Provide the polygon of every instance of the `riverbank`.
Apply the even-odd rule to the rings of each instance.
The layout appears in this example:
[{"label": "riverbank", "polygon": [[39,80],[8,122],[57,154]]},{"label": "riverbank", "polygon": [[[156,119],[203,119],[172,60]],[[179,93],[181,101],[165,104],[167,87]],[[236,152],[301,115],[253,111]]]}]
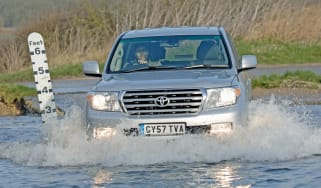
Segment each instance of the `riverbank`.
[{"label": "riverbank", "polygon": [[[15,101],[11,103],[5,103],[2,101],[0,101],[0,116],[16,116],[32,114],[35,115],[40,115],[41,113],[39,107],[38,101],[36,97],[31,97],[27,96],[29,97],[25,97],[18,99]],[[64,110],[59,107],[57,107],[57,112],[59,116],[62,116],[64,114]]]},{"label": "riverbank", "polygon": [[[321,105],[321,87],[317,89],[301,88],[274,88],[270,89],[262,88],[253,88],[253,99],[261,99],[268,98],[273,95],[277,97],[285,98],[290,99],[293,103],[306,104],[308,105],[313,104]],[[0,101],[0,116],[13,116],[31,114],[40,114],[39,108],[38,106],[36,97],[24,97],[20,99],[13,102],[14,103],[7,104]],[[59,109],[60,113],[64,113],[62,112],[66,109]],[[62,95],[72,95],[75,93],[65,94],[59,94]],[[85,95],[85,93],[82,94]]]}]

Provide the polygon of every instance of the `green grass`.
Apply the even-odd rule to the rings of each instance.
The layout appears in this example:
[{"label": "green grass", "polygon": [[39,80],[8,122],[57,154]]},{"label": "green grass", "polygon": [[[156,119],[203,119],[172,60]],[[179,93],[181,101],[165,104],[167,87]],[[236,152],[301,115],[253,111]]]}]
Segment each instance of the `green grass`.
[{"label": "green grass", "polygon": [[20,100],[22,97],[27,96],[34,96],[36,95],[36,91],[35,89],[20,85],[14,84],[0,84],[0,101],[6,103],[12,103],[16,100]]},{"label": "green grass", "polygon": [[[78,64],[79,65],[61,65],[53,68],[49,68],[50,71],[51,79],[67,78],[80,77],[82,76],[82,65]],[[31,68],[26,69],[13,73],[5,73],[0,75],[0,83],[6,83],[11,82],[9,83],[15,82],[34,81],[34,78],[32,68],[30,67]]]},{"label": "green grass", "polygon": [[[73,78],[78,78],[84,76],[82,70],[82,64],[67,64],[65,65],[60,65],[53,68],[49,68],[50,70],[51,79]],[[4,73],[0,74],[0,84],[3,83],[11,83],[15,82],[34,81],[34,78],[32,69],[30,66],[30,68],[20,71],[13,73]],[[102,72],[104,64],[100,62],[100,69]]]},{"label": "green grass", "polygon": [[27,69],[13,73],[1,73],[0,76],[0,84],[6,83],[19,82],[28,81],[32,81],[33,79],[32,68],[28,68],[30,69]]},{"label": "green grass", "polygon": [[50,68],[51,78],[53,79],[57,79],[63,77],[67,77],[71,78],[76,77],[81,77],[83,75],[82,70],[82,65],[80,64],[73,64],[75,65],[66,64],[66,65],[55,67],[51,69]]},{"label": "green grass", "polygon": [[321,63],[321,42],[319,41],[314,43],[302,42],[286,42],[273,40],[269,40],[264,40],[250,41],[240,40],[236,40],[236,46],[240,54],[241,55],[248,54],[252,54],[257,56],[259,64],[290,64],[313,63]]},{"label": "green grass", "polygon": [[321,75],[316,74],[316,73],[309,71],[296,71],[294,72],[286,72],[285,74],[281,75],[274,74],[267,76],[266,75],[256,78],[253,79],[252,84],[255,89],[255,87],[266,88],[276,88],[280,87],[295,88],[293,87],[302,88],[309,88],[314,89],[319,88],[319,87],[321,83]]}]

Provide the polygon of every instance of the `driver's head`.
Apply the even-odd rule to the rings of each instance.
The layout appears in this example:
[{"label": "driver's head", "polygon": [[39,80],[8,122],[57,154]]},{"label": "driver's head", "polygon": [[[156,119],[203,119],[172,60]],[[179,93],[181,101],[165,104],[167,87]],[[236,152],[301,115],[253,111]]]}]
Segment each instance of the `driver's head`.
[{"label": "driver's head", "polygon": [[146,61],[148,58],[149,53],[147,49],[145,48],[147,47],[141,46],[137,48],[135,54],[137,59],[140,60]]}]

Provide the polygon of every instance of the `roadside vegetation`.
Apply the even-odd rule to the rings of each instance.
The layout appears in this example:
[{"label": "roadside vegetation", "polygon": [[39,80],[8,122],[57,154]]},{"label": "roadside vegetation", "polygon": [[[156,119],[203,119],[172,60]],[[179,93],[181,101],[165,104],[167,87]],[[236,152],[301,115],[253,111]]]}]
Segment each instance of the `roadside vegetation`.
[{"label": "roadside vegetation", "polygon": [[264,75],[260,77],[256,78],[253,79],[252,84],[255,89],[257,87],[262,88],[268,88],[266,89],[275,88],[301,88],[316,89],[320,88],[321,84],[321,75],[319,75],[313,72],[309,71],[296,71],[294,72],[287,72],[281,75],[278,74]]},{"label": "roadside vegetation", "polygon": [[28,96],[35,96],[36,94],[36,90],[31,88],[15,84],[0,84],[0,116],[23,115],[21,114],[23,114],[32,109],[31,106],[33,105],[25,101],[25,97]]},{"label": "roadside vegetation", "polygon": [[0,84],[0,102],[7,104],[10,104],[20,100],[25,96],[35,96],[36,94],[36,93],[35,89],[27,87],[21,85],[13,84]]},{"label": "roadside vegetation", "polygon": [[30,19],[33,19],[38,16],[43,12],[54,11],[58,9],[61,10],[68,8],[70,8],[78,4],[79,0],[66,0],[62,1],[56,0],[45,0],[47,1],[39,0],[27,0],[29,1],[21,0],[1,0],[0,5],[0,28],[3,27],[7,28],[12,27],[16,27],[21,25]]},{"label": "roadside vegetation", "polygon": [[269,39],[260,39],[255,41],[237,40],[236,45],[238,50],[240,54],[255,54],[260,64],[278,65],[283,64],[297,64],[316,63],[320,63],[321,67],[321,42],[317,42],[313,41],[309,42],[295,41],[285,41]]},{"label": "roadside vegetation", "polygon": [[[50,3],[35,3],[35,6],[41,5],[37,11],[14,30],[14,37],[0,40],[0,73],[20,71],[30,67],[30,59],[26,39],[28,34],[33,31],[40,32],[44,36],[50,68],[54,68],[60,65],[72,65],[79,64],[88,59],[93,59],[103,62],[116,36],[122,32],[133,29],[174,26],[204,26],[223,25],[237,42],[237,46],[241,54],[253,53],[258,56],[259,64],[302,63],[320,63],[321,55],[321,37],[320,33],[321,27],[321,1],[309,0],[277,0],[273,1],[267,0],[257,1],[247,0],[237,1],[231,0],[223,1],[201,0],[180,0],[176,1],[158,0],[139,0],[135,1],[129,0],[120,1],[114,0],[85,0],[77,1],[69,0],[69,6],[63,6],[58,1],[55,9],[50,8],[46,10],[43,6]],[[46,14],[38,16],[42,10]],[[13,4],[16,5],[18,0],[14,0]],[[23,1],[22,5],[28,2]],[[8,4],[12,1],[7,0]],[[7,24],[12,23],[8,20]]]}]

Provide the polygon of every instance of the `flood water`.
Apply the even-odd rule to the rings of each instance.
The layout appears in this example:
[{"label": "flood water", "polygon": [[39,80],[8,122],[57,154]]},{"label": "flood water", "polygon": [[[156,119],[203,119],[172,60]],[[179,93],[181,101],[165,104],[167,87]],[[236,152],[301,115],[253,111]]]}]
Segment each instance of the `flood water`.
[{"label": "flood water", "polygon": [[86,141],[83,129],[84,124],[82,102],[83,104],[83,95],[57,96],[58,105],[62,105],[66,111],[65,118],[56,121],[47,126],[41,125],[41,120],[39,116],[0,117],[0,187],[321,187],[321,105],[293,105],[291,100],[280,99],[276,97],[252,101],[250,108],[250,118],[247,127],[237,128],[233,134],[227,137],[210,137],[184,136],[174,140],[165,140],[146,139],[139,137],[115,137],[109,141],[104,140]]}]

